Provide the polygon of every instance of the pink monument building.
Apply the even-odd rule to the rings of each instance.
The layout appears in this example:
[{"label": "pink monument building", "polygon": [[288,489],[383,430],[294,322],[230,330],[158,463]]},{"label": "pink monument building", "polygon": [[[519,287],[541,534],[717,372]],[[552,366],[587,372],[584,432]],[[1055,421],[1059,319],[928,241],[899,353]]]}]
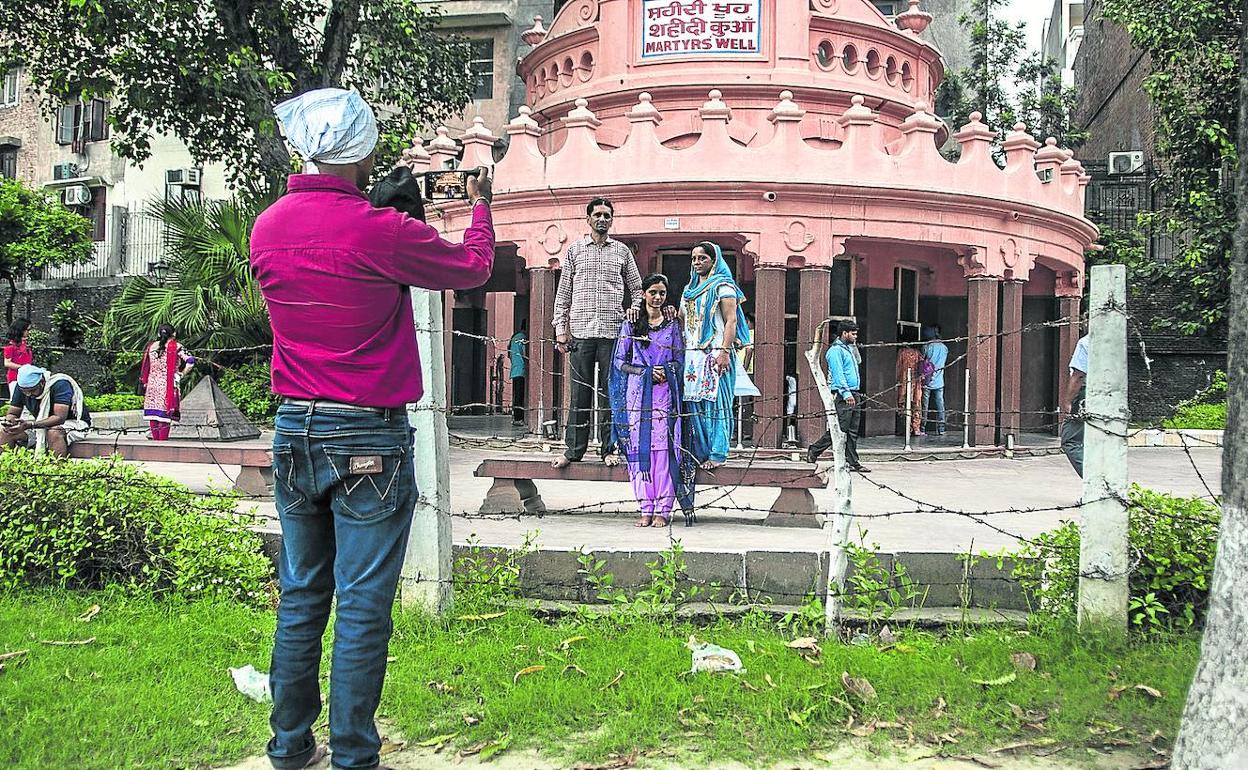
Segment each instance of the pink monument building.
[{"label": "pink monument building", "polygon": [[[560,415],[563,365],[550,343],[553,300],[561,259],[572,241],[586,233],[585,204],[596,195],[615,202],[614,237],[633,246],[641,273],[664,272],[678,294],[688,278],[690,246],[708,238],[723,246],[747,295],[746,310],[755,318],[756,445],[774,447],[780,442],[786,373],[798,376],[803,444],[824,431],[818,397],[800,357],[821,319],[854,316],[862,327],[864,390],[883,394],[865,423],[868,436],[894,432],[894,347],[869,345],[917,338],[920,327],[938,325],[951,344],[945,396],[950,410],[960,410],[968,379],[973,444],[990,446],[1019,431],[1052,429],[1078,324],[1045,327],[1044,322],[1078,317],[1086,251],[1099,233],[1083,215],[1086,174],[1070,152],[1014,126],[1000,146],[978,115],[953,133],[961,158],[951,163],[939,151],[951,132],[930,110],[944,71],[940,52],[918,36],[932,19],[915,1],[891,23],[867,0],[570,0],[544,30],[540,19],[523,37],[533,47],[517,66],[527,88],[527,103],[506,127],[507,153],[496,164],[495,218],[500,244],[495,274],[482,295],[447,301],[447,318],[456,328],[499,339],[484,355],[457,341],[449,369],[453,378],[487,379],[518,319],[527,317],[531,346],[527,404],[530,429]],[[496,138],[479,117],[461,137],[462,156],[444,128],[426,150],[431,168],[492,164]],[[455,236],[469,220],[464,205],[444,205],[430,219]]]}]

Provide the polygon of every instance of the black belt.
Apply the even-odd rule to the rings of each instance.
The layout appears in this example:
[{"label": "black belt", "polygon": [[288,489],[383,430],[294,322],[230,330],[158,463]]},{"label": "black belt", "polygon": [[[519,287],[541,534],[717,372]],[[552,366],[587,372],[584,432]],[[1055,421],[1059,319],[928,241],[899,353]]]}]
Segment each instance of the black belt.
[{"label": "black belt", "polygon": [[314,412],[319,407],[331,409],[357,411],[387,415],[396,409],[392,408],[371,407],[323,399],[315,399],[311,400],[301,399],[284,398],[282,404],[300,407],[311,407]]}]

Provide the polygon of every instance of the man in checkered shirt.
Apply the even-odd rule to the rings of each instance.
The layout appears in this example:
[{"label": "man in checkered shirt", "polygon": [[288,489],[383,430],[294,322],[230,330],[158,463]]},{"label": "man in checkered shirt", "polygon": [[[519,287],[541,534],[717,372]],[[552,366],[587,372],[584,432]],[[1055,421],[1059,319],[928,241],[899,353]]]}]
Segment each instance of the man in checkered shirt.
[{"label": "man in checkered shirt", "polygon": [[642,300],[641,279],[633,253],[626,245],[608,236],[614,217],[613,204],[604,198],[593,198],[586,207],[590,234],[571,244],[563,262],[554,306],[553,319],[557,349],[569,357],[571,378],[571,403],[565,431],[566,451],[551,464],[559,469],[582,459],[588,447],[596,364],[599,420],[600,453],[608,466],[618,464],[619,458],[611,444],[611,413],[608,403],[607,386],[614,350],[627,309],[632,314]]}]

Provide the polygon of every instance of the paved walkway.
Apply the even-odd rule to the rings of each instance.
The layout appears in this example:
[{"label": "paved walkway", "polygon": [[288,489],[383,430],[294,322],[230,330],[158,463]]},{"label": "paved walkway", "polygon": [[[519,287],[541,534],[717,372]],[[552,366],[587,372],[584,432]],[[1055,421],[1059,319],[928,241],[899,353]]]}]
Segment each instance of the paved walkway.
[{"label": "paved walkway", "polygon": [[[1049,529],[1065,519],[1076,518],[1081,482],[1061,455],[1012,459],[945,460],[916,463],[877,463],[869,476],[853,476],[853,504],[858,526],[868,530],[867,541],[878,543],[884,551],[956,552],[994,550]],[[749,488],[706,488],[699,491],[699,526],[689,529],[679,526],[666,530],[633,528],[635,506],[627,483],[537,482],[550,514],[541,518],[480,518],[475,514],[491,482],[471,475],[481,460],[498,452],[474,449],[452,449],[451,472],[454,542],[461,543],[474,534],[484,545],[519,545],[527,532],[539,531],[539,546],[564,551],[587,545],[599,550],[651,550],[665,546],[669,535],[679,538],[687,550],[720,552],[749,550],[820,551],[823,541],[815,529],[759,526],[778,493],[774,490]],[[1221,448],[1192,448],[1190,457],[1180,448],[1134,448],[1129,451],[1130,480],[1164,491],[1185,495],[1220,494]],[[145,467],[204,491],[228,485],[237,467],[154,463]],[[249,503],[261,516],[276,518],[272,502]],[[815,490],[816,502],[823,508],[831,507],[831,491]],[[930,506],[940,506],[956,513],[931,511]],[[924,507],[906,498],[923,501]]]}]

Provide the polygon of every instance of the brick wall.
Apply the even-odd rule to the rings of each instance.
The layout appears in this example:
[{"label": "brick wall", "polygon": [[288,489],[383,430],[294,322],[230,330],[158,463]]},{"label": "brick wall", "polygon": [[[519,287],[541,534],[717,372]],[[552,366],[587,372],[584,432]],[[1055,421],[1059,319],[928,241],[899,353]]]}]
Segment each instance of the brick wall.
[{"label": "brick wall", "polygon": [[1074,64],[1075,85],[1079,90],[1079,100],[1073,116],[1076,125],[1089,131],[1091,135],[1088,141],[1075,152],[1080,160],[1105,161],[1111,151],[1143,150],[1150,161],[1154,158],[1154,107],[1140,85],[1150,71],[1151,59],[1131,45],[1127,32],[1119,25],[1104,18],[1102,4],[1099,0],[1092,0],[1087,7],[1083,39]]},{"label": "brick wall", "polygon": [[38,147],[41,137],[40,133],[43,123],[36,97],[26,89],[28,84],[25,78],[25,73],[19,73],[20,85],[23,91],[19,105],[11,107],[0,107],[0,136],[14,138],[20,142],[17,152],[17,178],[30,184],[36,183],[39,156]]}]

